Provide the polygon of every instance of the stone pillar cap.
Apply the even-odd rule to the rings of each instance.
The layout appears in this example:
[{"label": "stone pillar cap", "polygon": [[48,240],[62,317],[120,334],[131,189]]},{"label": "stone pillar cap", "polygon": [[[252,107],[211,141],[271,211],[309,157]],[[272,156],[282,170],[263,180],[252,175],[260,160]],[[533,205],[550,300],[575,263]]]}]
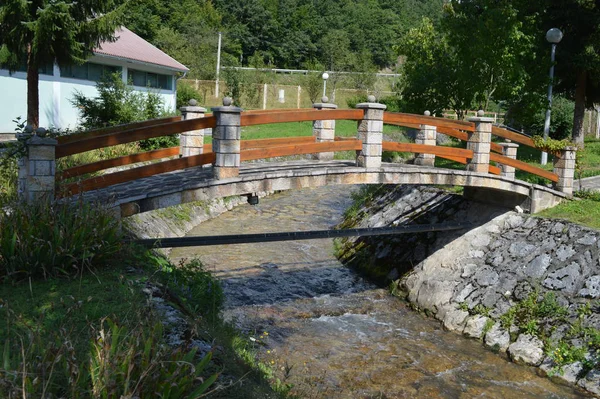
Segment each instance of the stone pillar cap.
[{"label": "stone pillar cap", "polygon": [[388,107],[384,104],[378,103],[373,103],[367,102],[369,103],[360,103],[356,105],[356,108],[359,109],[375,109],[384,110]]},{"label": "stone pillar cap", "polygon": [[519,144],[514,143],[510,142],[502,142],[497,144],[501,145],[499,146],[510,148],[515,148],[519,147]]},{"label": "stone pillar cap", "polygon": [[470,122],[479,122],[488,123],[492,123],[494,122],[494,118],[486,117],[473,117],[466,119]]},{"label": "stone pillar cap", "polygon": [[214,112],[227,113],[240,113],[244,110],[242,108],[234,106],[217,106],[219,107],[214,107],[210,109]]},{"label": "stone pillar cap", "polygon": [[180,107],[180,111],[183,113],[189,113],[187,112],[196,113],[204,113],[208,110],[206,108],[199,106],[194,106],[188,105],[190,106],[184,106]]},{"label": "stone pillar cap", "polygon": [[313,108],[318,109],[326,108],[331,109],[336,109],[339,107],[335,104],[329,103],[314,103],[313,106]]},{"label": "stone pillar cap", "polygon": [[34,134],[27,142],[28,145],[47,146],[55,146],[59,143],[56,139],[47,137],[42,137],[35,135]]}]

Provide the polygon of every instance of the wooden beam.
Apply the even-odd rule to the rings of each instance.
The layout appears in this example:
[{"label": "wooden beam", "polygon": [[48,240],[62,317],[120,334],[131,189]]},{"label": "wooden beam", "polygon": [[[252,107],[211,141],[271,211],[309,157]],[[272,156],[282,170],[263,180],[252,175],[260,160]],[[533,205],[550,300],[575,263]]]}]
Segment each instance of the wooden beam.
[{"label": "wooden beam", "polygon": [[215,117],[207,117],[205,118],[191,119],[183,121],[172,122],[159,125],[131,129],[123,131],[111,133],[104,135],[70,143],[63,144],[56,146],[56,158],[60,158],[66,156],[97,149],[157,137],[165,136],[195,130],[213,127],[215,126]]},{"label": "wooden beam", "polygon": [[271,158],[275,157],[308,154],[324,152],[347,151],[358,150],[362,149],[362,141],[354,139],[356,140],[349,140],[333,142],[329,142],[280,146],[269,148],[254,149],[242,151],[240,157],[242,161]]},{"label": "wooden beam", "polygon": [[469,131],[474,131],[474,124],[470,122],[453,120],[428,116],[400,113],[384,112],[383,123],[401,126],[410,125],[419,125],[424,124],[439,127],[444,127]]},{"label": "wooden beam", "polygon": [[57,175],[57,180],[62,180],[78,176],[89,173],[93,173],[98,171],[115,167],[165,158],[178,155],[179,153],[179,147],[169,147],[171,148],[160,149],[152,151],[134,154],[106,160],[95,162],[66,169]]},{"label": "wooden beam", "polygon": [[388,151],[409,152],[416,153],[433,154],[437,156],[448,156],[462,158],[472,158],[473,152],[470,150],[452,147],[434,146],[421,144],[390,142],[383,142],[383,150]]},{"label": "wooden beam", "polygon": [[145,121],[119,125],[110,127],[90,130],[80,133],[76,133],[58,137],[57,140],[59,144],[64,144],[100,136],[132,129],[157,125],[166,123],[175,122],[181,120],[181,116],[172,116],[163,118],[148,120]]},{"label": "wooden beam", "polygon": [[522,144],[535,148],[535,145],[532,139],[527,136],[494,126],[492,126],[492,134]]},{"label": "wooden beam", "polygon": [[559,179],[557,174],[551,172],[531,165],[522,161],[510,158],[498,154],[490,153],[490,160],[504,165],[511,166],[523,171],[549,180],[553,182],[558,182]]},{"label": "wooden beam", "polygon": [[240,144],[242,150],[258,148],[264,148],[278,146],[284,146],[294,144],[303,144],[314,143],[316,139],[314,136],[301,136],[299,137],[271,138],[267,139],[242,140]]},{"label": "wooden beam", "polygon": [[113,173],[88,179],[75,183],[69,184],[59,189],[58,198],[63,197],[110,186],[135,180],[142,178],[183,169],[214,163],[215,159],[215,155],[213,152],[194,156],[175,159]]},{"label": "wooden beam", "polygon": [[323,120],[362,120],[364,113],[362,110],[357,110],[353,109],[347,110],[319,110],[312,109],[308,110],[297,110],[292,112],[288,111],[254,114],[242,113],[241,118],[241,126],[249,126],[265,124]]}]

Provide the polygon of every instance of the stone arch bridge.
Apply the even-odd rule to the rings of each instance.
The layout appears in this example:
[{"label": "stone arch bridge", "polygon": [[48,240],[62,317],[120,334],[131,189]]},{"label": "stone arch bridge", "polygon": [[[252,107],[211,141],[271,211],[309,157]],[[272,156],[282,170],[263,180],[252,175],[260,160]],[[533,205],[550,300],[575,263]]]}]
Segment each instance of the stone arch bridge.
[{"label": "stone arch bridge", "polygon": [[[518,145],[534,146],[529,137],[493,126],[493,119],[480,116],[463,121],[409,114],[385,112],[385,105],[373,102],[358,104],[356,109],[340,110],[331,103],[316,103],[312,109],[256,111],[243,111],[226,98],[223,106],[212,109],[212,114],[206,114],[206,109],[193,105],[182,108],[182,117],[170,117],[59,137],[55,139],[38,136],[20,137],[27,142],[28,152],[19,162],[19,194],[23,200],[32,201],[45,196],[61,198],[80,196],[87,200],[110,204],[121,217],[184,203],[236,195],[252,196],[259,192],[322,186],[332,184],[398,184],[463,186],[465,195],[475,199],[508,206],[520,205],[534,212],[550,207],[571,196],[575,164],[575,152],[571,147],[555,154],[553,172],[541,169],[516,159]],[[56,173],[56,161],[90,151],[173,134],[180,134],[180,146],[127,155],[67,168]],[[242,126],[304,121],[313,121],[312,136],[241,140]],[[384,141],[383,129],[384,123],[418,130],[414,143]],[[383,150],[416,153],[412,164],[381,162]],[[335,120],[357,120],[357,137],[338,137],[335,133]],[[465,142],[464,148],[436,144],[439,132]],[[534,184],[515,178],[515,168],[530,174],[547,183]],[[354,160],[335,160],[334,152],[356,151]],[[436,167],[436,158],[442,158],[456,165],[464,165],[460,169]],[[280,161],[294,155],[305,155],[304,160]],[[212,132],[212,144],[204,144],[207,131]],[[269,158],[272,162],[256,162]]]}]

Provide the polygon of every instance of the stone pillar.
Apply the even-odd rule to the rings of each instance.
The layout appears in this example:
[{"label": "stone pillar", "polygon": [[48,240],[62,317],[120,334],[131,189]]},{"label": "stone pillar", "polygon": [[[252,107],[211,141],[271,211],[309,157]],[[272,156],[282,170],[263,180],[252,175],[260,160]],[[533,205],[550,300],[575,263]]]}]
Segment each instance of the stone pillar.
[{"label": "stone pillar", "polygon": [[[426,125],[420,125],[420,129],[417,133],[415,139],[415,143],[418,144],[436,146],[437,134],[437,130],[436,126]],[[417,153],[415,154],[414,165],[430,166],[434,167],[435,161],[435,154]],[[430,116],[430,111],[425,111],[424,116]]]},{"label": "stone pillar", "polygon": [[[180,157],[186,157],[203,153],[204,137],[204,129],[199,129],[186,132],[180,135]],[[197,105],[197,101],[193,99],[189,101],[189,105],[181,107],[180,109],[182,116],[182,120],[202,118],[205,117],[206,109]]]},{"label": "stone pillar", "polygon": [[364,110],[364,115],[362,120],[358,124],[358,138],[363,144],[362,149],[357,156],[357,166],[369,168],[378,168],[381,166],[382,150],[383,115],[386,105],[375,102],[375,96],[368,96],[368,102],[356,104],[356,108]]},{"label": "stone pillar", "polygon": [[489,168],[491,141],[491,135],[493,118],[483,117],[484,112],[481,110],[477,112],[477,117],[469,118],[468,120],[475,123],[475,132],[469,132],[469,137],[466,149],[473,150],[473,157],[467,165],[467,170],[482,173],[489,173]]},{"label": "stone pillar", "polygon": [[568,147],[560,151],[560,155],[554,157],[553,166],[554,164],[554,173],[558,174],[559,180],[554,185],[555,189],[564,193],[569,194],[573,194],[573,185],[576,162],[576,155],[577,147]]},{"label": "stone pillar", "polygon": [[[28,154],[26,188],[25,189],[27,201],[30,203],[42,199],[54,200],[55,178],[55,148],[57,144],[57,140],[36,135],[27,141],[27,150]],[[38,133],[42,130],[38,128]]]},{"label": "stone pillar", "polygon": [[18,170],[17,190],[17,194],[19,201],[24,202],[28,201],[27,183],[29,160],[27,152],[27,141],[32,137],[31,130],[16,135],[17,140],[20,142],[25,150],[17,162]]},{"label": "stone pillar", "polygon": [[212,108],[213,113],[216,119],[216,126],[213,130],[213,151],[216,157],[214,168],[214,179],[224,179],[238,176],[240,164],[241,114],[242,109],[238,107],[232,106],[232,99],[226,96],[223,100],[223,106]]},{"label": "stone pillar", "polygon": [[[313,135],[316,139],[316,143],[327,142],[334,142],[335,138],[335,120],[315,120],[313,123]],[[324,96],[321,103],[314,103],[312,107],[318,110],[329,109],[337,109],[337,105],[328,102],[328,98]],[[334,152],[323,152],[319,153],[313,154],[313,159],[322,160],[333,160],[334,156]]]},{"label": "stone pillar", "polygon": [[[503,149],[503,156],[513,159],[517,159],[517,152],[519,145],[511,142],[498,143]],[[515,169],[514,167],[502,164],[498,165],[501,170],[501,175],[508,178],[513,179],[515,178]]]}]

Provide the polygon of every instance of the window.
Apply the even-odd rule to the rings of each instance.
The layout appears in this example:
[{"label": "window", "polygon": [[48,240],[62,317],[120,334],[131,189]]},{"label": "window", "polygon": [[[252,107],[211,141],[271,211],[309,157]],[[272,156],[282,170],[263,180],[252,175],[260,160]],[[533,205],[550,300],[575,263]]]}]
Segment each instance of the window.
[{"label": "window", "polygon": [[[45,75],[53,75],[53,68],[54,64],[52,63],[47,63],[42,65],[41,65],[38,70],[40,74]],[[28,71],[27,70],[27,66],[26,61],[22,61],[24,62],[20,62],[15,71],[24,72]],[[11,68],[6,68],[9,69]]]},{"label": "window", "polygon": [[136,86],[155,88],[163,89],[168,90],[172,90],[172,76],[168,75],[154,73],[136,70],[134,69],[128,69],[128,81],[132,84]]},{"label": "window", "polygon": [[85,63],[81,65],[73,65],[61,68],[61,77],[98,81],[103,77],[115,73],[121,73],[122,68],[117,66],[113,66],[91,63]]}]

